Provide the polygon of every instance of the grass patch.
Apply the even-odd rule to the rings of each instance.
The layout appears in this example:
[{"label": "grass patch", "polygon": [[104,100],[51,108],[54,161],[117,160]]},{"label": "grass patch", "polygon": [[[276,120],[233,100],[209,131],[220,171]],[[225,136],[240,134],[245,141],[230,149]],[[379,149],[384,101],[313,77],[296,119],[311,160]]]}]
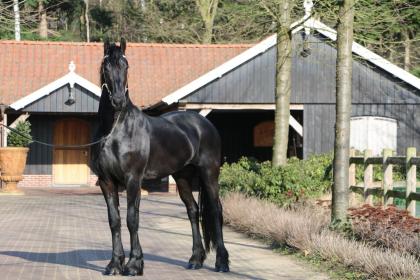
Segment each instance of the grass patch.
[{"label": "grass patch", "polygon": [[325,259],[318,255],[314,254],[307,254],[300,252],[300,251],[290,247],[280,247],[282,246],[274,248],[274,252],[284,255],[290,256],[296,259],[297,261],[302,262],[310,266],[313,270],[325,273],[326,274],[333,279],[352,280],[368,280],[370,276],[360,271],[351,270],[347,267],[338,262]]},{"label": "grass patch", "polygon": [[233,227],[248,234],[258,236],[276,243],[285,248],[289,247],[309,258],[314,263],[321,262],[327,266],[331,266],[336,273],[342,266],[344,274],[348,274],[345,279],[362,279],[357,277],[365,275],[365,279],[420,279],[420,266],[418,260],[413,255],[399,253],[389,249],[375,248],[363,243],[348,239],[343,235],[328,230],[329,220],[329,214],[324,210],[308,205],[287,209],[281,208],[272,203],[236,193],[230,193],[223,198],[224,216],[227,223]]}]

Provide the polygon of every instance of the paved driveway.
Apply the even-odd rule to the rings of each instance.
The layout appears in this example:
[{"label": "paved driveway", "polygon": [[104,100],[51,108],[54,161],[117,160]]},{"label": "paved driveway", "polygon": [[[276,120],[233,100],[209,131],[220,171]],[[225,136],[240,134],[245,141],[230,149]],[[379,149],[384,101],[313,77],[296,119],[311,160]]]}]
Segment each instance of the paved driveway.
[{"label": "paved driveway", "polygon": [[[0,196],[0,279],[128,279],[122,276],[102,276],[101,272],[108,262],[111,255],[111,235],[108,227],[106,207],[102,196],[95,190],[56,190],[29,190],[25,196]],[[191,232],[185,209],[178,197],[167,195],[150,195],[143,198],[141,205],[140,238],[145,256],[145,267],[144,276],[138,279],[328,279],[324,275],[314,272],[285,256],[275,254],[263,244],[225,228],[226,246],[231,256],[231,273],[216,273],[212,271],[215,259],[214,253],[210,253],[203,269],[195,271],[189,271],[184,268],[191,253]],[[129,237],[125,221],[126,210],[125,195],[121,201],[121,211],[124,216],[122,234],[124,247],[128,257]]]}]

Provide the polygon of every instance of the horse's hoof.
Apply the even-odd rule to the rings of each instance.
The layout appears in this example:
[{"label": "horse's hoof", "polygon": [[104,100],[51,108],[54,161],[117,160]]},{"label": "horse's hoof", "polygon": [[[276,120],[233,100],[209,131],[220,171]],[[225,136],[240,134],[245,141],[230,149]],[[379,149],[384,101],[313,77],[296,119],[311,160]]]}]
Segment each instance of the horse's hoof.
[{"label": "horse's hoof", "polygon": [[106,270],[102,273],[105,275],[120,275],[123,273],[123,269],[124,261],[111,260],[110,262],[105,269]]},{"label": "horse's hoof", "polygon": [[187,269],[196,270],[200,269],[202,268],[202,264],[198,263],[188,263],[187,268]]},{"label": "horse's hoof", "polygon": [[228,265],[226,264],[220,264],[215,266],[215,271],[218,272],[229,272],[230,270]]},{"label": "horse's hoof", "polygon": [[104,272],[102,273],[105,275],[122,275],[123,270],[121,268],[113,267],[106,267]]},{"label": "horse's hoof", "polygon": [[123,274],[125,276],[142,276],[143,274],[143,269],[138,270],[136,269],[130,268],[126,268]]},{"label": "horse's hoof", "polygon": [[188,262],[187,269],[195,270],[200,269],[202,268],[204,260],[206,259],[206,254],[203,248],[197,250],[196,249],[191,257]]},{"label": "horse's hoof", "polygon": [[128,276],[141,276],[143,275],[143,271],[144,265],[143,259],[130,259],[126,266],[125,267],[123,275]]}]

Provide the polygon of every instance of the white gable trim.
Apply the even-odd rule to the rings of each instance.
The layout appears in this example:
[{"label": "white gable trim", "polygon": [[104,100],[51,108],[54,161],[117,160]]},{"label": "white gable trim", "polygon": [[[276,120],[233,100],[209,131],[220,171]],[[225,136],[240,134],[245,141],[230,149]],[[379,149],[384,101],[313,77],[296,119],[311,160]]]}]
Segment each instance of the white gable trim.
[{"label": "white gable trim", "polygon": [[[353,41],[352,47],[352,51],[356,54],[363,58],[393,75],[398,78],[419,89],[420,89],[420,79],[410,73],[399,67],[382,57],[371,51],[359,44]],[[311,19],[306,23],[309,27],[316,30],[320,33],[334,41],[336,41],[337,37],[337,32],[331,28],[319,21]]]},{"label": "white gable trim", "polygon": [[[214,80],[222,77],[223,75],[237,67],[264,52],[275,45],[277,41],[277,35],[272,35],[254,46],[207,73],[163,98],[162,101],[169,105],[177,102],[181,99],[198,89]],[[397,77],[420,90],[420,79],[369,50],[357,43],[353,42],[352,51],[356,54],[393,75]],[[335,30],[316,20],[311,18],[306,20],[305,19],[294,22],[291,26],[293,34],[305,28],[310,28],[316,30],[323,35],[332,40],[335,41],[337,37],[337,34]]]},{"label": "white gable trim", "polygon": [[289,117],[289,125],[293,127],[296,132],[301,136],[303,137],[303,127],[291,114]]},{"label": "white gable trim", "polygon": [[68,84],[72,85],[77,84],[84,88],[93,93],[100,98],[101,93],[101,89],[96,85],[75,73],[75,72],[71,71],[71,72],[47,85],[26,96],[11,104],[10,107],[15,110],[19,110],[40,99],[43,97],[48,95],[54,91]]},{"label": "white gable trim", "polygon": [[216,79],[221,78],[224,74],[242,64],[247,61],[264,52],[271,47],[276,43],[276,36],[272,35],[258,44],[245,51],[221,65],[188,84],[175,91],[162,99],[162,101],[168,104],[168,105],[177,102],[182,98],[199,88],[208,83]]}]

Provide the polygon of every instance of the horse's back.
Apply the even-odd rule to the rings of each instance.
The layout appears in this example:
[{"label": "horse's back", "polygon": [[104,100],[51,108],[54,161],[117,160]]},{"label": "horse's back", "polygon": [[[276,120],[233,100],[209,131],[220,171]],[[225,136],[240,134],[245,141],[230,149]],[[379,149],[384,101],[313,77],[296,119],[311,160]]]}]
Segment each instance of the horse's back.
[{"label": "horse's back", "polygon": [[191,141],[196,142],[194,145],[197,150],[198,156],[203,157],[213,157],[216,161],[220,161],[221,146],[221,142],[219,134],[217,130],[211,122],[207,119],[201,115],[193,111],[175,111],[173,112],[166,113],[160,116],[172,123],[178,127],[187,134]]},{"label": "horse's back", "polygon": [[215,142],[215,144],[219,144],[220,138],[218,131],[210,121],[201,115],[193,111],[175,111],[173,112],[166,113],[160,116],[165,119],[179,127],[183,131],[189,133],[196,134],[200,141],[207,139],[212,142]]}]

